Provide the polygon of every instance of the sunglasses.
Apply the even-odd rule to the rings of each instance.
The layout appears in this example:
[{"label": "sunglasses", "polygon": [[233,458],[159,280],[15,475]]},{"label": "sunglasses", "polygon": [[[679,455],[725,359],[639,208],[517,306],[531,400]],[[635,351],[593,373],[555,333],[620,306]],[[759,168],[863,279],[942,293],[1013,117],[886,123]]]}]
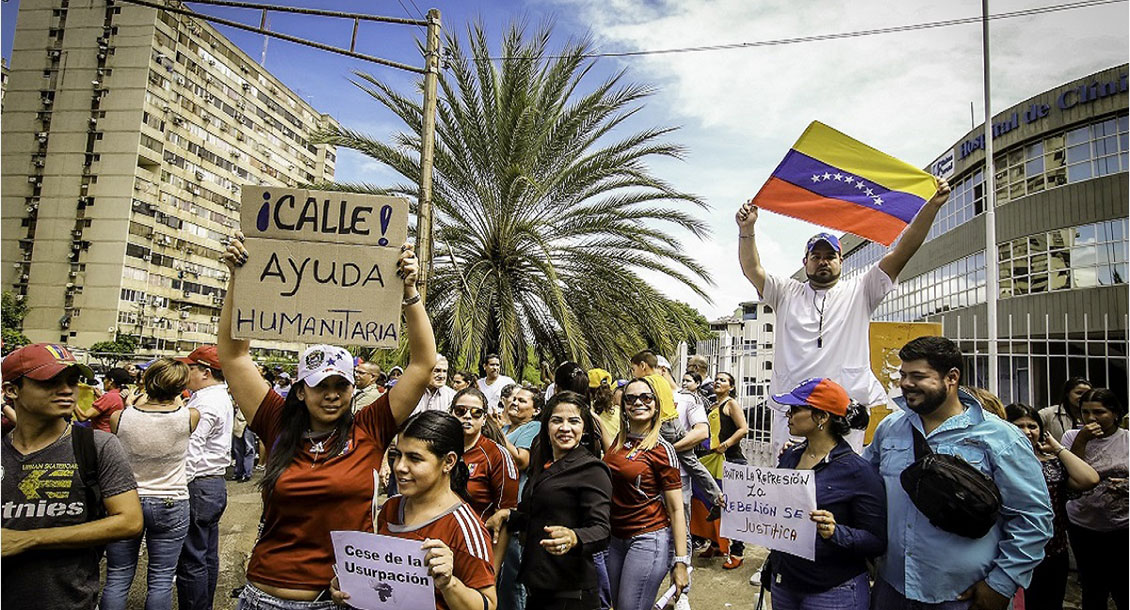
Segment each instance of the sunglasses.
[{"label": "sunglasses", "polygon": [[454,406],[452,409],[452,413],[457,417],[462,417],[469,412],[473,419],[477,419],[482,418],[485,414],[485,410],[481,408],[469,408],[461,406]]},{"label": "sunglasses", "polygon": [[623,396],[624,404],[634,404],[637,402],[641,402],[644,404],[650,404],[654,402],[655,398],[654,394],[648,393],[642,393],[640,394],[626,394]]}]

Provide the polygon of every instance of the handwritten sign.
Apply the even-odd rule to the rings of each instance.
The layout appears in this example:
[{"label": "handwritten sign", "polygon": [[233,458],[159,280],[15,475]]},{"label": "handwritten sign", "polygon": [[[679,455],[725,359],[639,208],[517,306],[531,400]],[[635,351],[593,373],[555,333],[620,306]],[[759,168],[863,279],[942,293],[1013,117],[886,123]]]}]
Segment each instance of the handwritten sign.
[{"label": "handwritten sign", "polygon": [[249,186],[242,189],[241,223],[250,258],[235,276],[232,334],[237,338],[369,346],[387,348],[398,345],[402,283],[396,275],[396,262],[407,235],[408,202],[404,199],[331,191]]},{"label": "handwritten sign", "polygon": [[726,498],[726,504],[721,521],[721,536],[763,546],[814,561],[816,524],[809,519],[811,511],[816,510],[814,472],[810,470],[799,470],[755,467],[725,463],[723,471],[723,492]]},{"label": "handwritten sign", "polygon": [[332,531],[331,536],[335,554],[336,570],[341,590],[350,595],[349,605],[362,610],[434,610],[436,606],[434,583],[424,564],[424,552],[419,541],[355,531]]}]

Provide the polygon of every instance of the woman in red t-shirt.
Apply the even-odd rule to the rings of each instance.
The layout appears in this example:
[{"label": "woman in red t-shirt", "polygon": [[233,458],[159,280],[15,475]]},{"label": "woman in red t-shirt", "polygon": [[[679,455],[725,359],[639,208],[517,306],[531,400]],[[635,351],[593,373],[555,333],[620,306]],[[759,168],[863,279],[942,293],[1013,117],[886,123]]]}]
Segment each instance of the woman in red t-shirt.
[{"label": "woman in red t-shirt", "polygon": [[[660,437],[660,412],[654,389],[648,379],[636,378],[624,387],[621,404],[621,428],[603,459],[611,471],[612,487],[611,527],[612,536],[606,561],[613,597],[613,606],[618,610],[650,610],[665,576],[669,573],[679,595],[688,583],[689,556],[687,549],[681,485],[677,456],[672,446]],[[676,556],[671,557],[672,539]]]},{"label": "woman in red t-shirt", "polygon": [[334,557],[330,534],[334,530],[373,531],[372,505],[375,473],[399,424],[407,419],[423,394],[438,356],[431,325],[416,289],[417,261],[410,245],[404,245],[398,263],[398,275],[404,279],[404,310],[411,361],[396,387],[353,414],[350,407],[354,388],[353,357],[340,347],[319,344],[306,348],[299,359],[297,377],[285,399],[274,391],[261,375],[249,353],[249,341],[231,339],[233,279],[249,256],[238,232],[223,256],[233,273],[219,323],[217,350],[232,398],[269,452],[261,486],[264,504],[263,528],[247,569],[248,586],[244,588],[239,608],[251,608],[259,604],[316,609],[333,607],[328,590],[333,574]]},{"label": "woman in red t-shirt", "polygon": [[[486,412],[486,396],[475,387],[469,387],[457,392],[452,401],[451,413],[461,421],[463,428],[464,450],[462,458],[469,470],[470,477],[467,483],[468,502],[475,513],[493,533],[500,528],[497,518],[492,524],[492,518],[501,509],[512,509],[518,505],[519,474],[515,462],[505,447],[505,438],[495,422]],[[504,550],[496,544],[495,552],[496,572],[501,566]]]},{"label": "woman in red t-shirt", "polygon": [[[422,541],[421,548],[427,551],[424,561],[434,581],[437,610],[494,610],[496,606],[495,577],[489,533],[466,501],[469,470],[463,459],[463,424],[452,415],[438,411],[425,411],[410,418],[389,453],[392,471],[402,495],[392,497],[382,507],[377,517],[378,534]],[[339,590],[335,579],[332,592],[334,602],[344,605],[349,595]]]}]

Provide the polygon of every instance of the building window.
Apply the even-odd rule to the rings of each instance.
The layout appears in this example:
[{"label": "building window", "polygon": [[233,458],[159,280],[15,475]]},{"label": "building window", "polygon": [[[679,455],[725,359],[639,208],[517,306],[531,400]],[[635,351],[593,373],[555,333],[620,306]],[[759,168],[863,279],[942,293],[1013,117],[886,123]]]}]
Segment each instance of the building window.
[{"label": "building window", "polygon": [[1001,298],[1064,290],[1121,284],[1127,283],[1127,219],[1120,219],[1039,233],[998,244],[998,255],[1000,262],[1000,280],[999,293]]},{"label": "building window", "polygon": [[978,170],[971,175],[954,183],[951,188],[951,194],[949,199],[940,209],[926,239],[932,239],[970,220],[975,216],[984,212],[984,181],[983,170]]},{"label": "building window", "polygon": [[875,315],[875,319],[887,321],[912,321],[921,320],[929,316],[982,303],[986,301],[986,267],[984,250],[972,255],[953,261],[930,271],[899,282],[894,290],[880,305]]}]

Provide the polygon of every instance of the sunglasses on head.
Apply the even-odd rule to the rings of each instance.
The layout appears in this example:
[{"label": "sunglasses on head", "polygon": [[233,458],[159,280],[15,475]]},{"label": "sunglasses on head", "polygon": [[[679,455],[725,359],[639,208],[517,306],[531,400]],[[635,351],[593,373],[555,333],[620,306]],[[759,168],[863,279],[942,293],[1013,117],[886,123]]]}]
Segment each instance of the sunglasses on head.
[{"label": "sunglasses on head", "polygon": [[454,406],[452,409],[452,413],[457,417],[462,417],[469,412],[472,418],[476,419],[481,418],[485,415],[485,411],[483,408],[473,407],[470,408],[462,406]]},{"label": "sunglasses on head", "polygon": [[639,394],[626,394],[623,396],[624,404],[634,404],[637,402],[641,402],[644,404],[651,404],[655,399],[654,394],[648,393],[643,393]]}]

